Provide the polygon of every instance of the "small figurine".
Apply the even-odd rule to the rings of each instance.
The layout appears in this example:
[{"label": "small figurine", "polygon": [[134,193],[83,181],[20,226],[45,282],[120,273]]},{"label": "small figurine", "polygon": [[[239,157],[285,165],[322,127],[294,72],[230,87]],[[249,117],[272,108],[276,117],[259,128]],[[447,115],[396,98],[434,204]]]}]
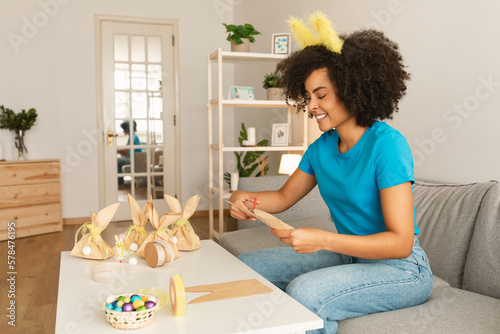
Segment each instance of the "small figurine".
[{"label": "small figurine", "polygon": [[119,259],[123,259],[124,257],[124,251],[123,236],[120,236],[120,239],[116,234],[115,237],[116,243],[114,247],[115,252],[115,256]]}]

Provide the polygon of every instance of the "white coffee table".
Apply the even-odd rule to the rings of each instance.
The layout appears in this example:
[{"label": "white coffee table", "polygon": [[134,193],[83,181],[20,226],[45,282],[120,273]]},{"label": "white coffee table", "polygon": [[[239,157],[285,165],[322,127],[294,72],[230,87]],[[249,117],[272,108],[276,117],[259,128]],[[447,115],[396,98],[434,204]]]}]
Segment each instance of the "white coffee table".
[{"label": "white coffee table", "polygon": [[[140,289],[151,287],[159,287],[168,292],[170,277],[177,274],[182,276],[185,286],[205,285],[254,278],[273,289],[273,293],[187,305],[185,315],[181,317],[174,317],[170,304],[158,311],[152,324],[142,329],[134,330],[134,332],[190,334],[227,333],[302,333],[306,331],[323,327],[323,321],[317,316],[266,280],[217,244],[210,240],[203,240],[201,248],[193,252],[181,252],[181,256],[167,268],[157,268],[155,273],[143,272],[127,272],[122,274],[119,283],[95,283],[90,276],[90,269],[94,264],[84,259],[71,256],[69,252],[61,252],[61,258],[56,322],[56,334],[69,333],[89,333],[94,334],[121,331],[110,326],[105,317],[101,304],[109,294],[116,295],[135,292]],[[186,303],[202,294],[197,293],[186,293]],[[139,261],[138,266],[146,266],[145,259],[138,257]],[[117,262],[116,258],[111,258],[106,261]]]}]

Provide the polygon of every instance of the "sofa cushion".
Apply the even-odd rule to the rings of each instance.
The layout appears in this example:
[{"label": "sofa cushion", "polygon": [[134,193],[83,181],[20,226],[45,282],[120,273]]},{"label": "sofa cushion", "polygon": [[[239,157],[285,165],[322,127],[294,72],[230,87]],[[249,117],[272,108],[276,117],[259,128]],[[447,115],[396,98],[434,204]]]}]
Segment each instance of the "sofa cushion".
[{"label": "sofa cushion", "polygon": [[[273,215],[287,223],[315,217],[330,218],[329,209],[319,193],[317,185],[312,191],[293,206],[282,213],[275,214]],[[280,175],[278,176],[252,177],[242,178],[239,181],[238,189],[243,191],[256,192],[274,190],[278,190],[284,185],[288,178],[287,176]],[[250,222],[244,221],[238,221],[238,229],[248,228],[258,226],[264,226],[263,222],[257,221]]]},{"label": "sofa cushion", "polygon": [[455,333],[464,333],[485,334],[498,333],[500,326],[499,312],[500,308],[500,300],[463,290],[449,287],[435,287],[428,301],[418,306],[343,320],[339,322],[338,334],[346,333],[351,334],[385,334],[390,333],[407,334],[428,333],[432,334]]},{"label": "sofa cushion", "polygon": [[[467,290],[483,294],[500,299],[500,194],[500,183],[496,182],[488,191],[484,197],[481,205],[470,246],[464,273],[463,288]],[[500,309],[498,315],[500,318]]]},{"label": "sofa cushion", "polygon": [[[270,233],[270,229],[266,224],[265,226],[261,226],[223,233],[219,241],[220,245],[235,256],[251,251],[265,248],[284,247],[289,246],[283,243],[276,237]],[[329,231],[336,232],[334,224],[331,219],[319,218],[314,218],[291,222],[289,224],[294,227],[313,227]]]},{"label": "sofa cushion", "polygon": [[461,185],[440,185],[417,182],[414,186],[414,199],[417,222],[421,232],[419,238],[422,247],[427,253],[433,273],[447,281],[454,287],[461,287],[463,279],[465,264],[480,205],[485,195],[494,183],[490,182]]}]

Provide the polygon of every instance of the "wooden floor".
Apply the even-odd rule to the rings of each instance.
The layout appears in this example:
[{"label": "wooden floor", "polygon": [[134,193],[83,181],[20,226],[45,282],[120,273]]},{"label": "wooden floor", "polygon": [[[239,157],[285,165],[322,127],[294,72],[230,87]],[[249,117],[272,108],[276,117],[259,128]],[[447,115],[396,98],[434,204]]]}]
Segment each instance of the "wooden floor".
[{"label": "wooden floor", "polygon": [[[1,265],[0,266],[2,279],[0,283],[0,333],[47,334],[55,334],[55,329],[58,289],[60,258],[60,251],[71,251],[75,242],[75,234],[80,225],[66,225],[62,232],[53,233],[31,237],[15,239],[15,248],[16,274],[15,290],[10,290],[11,286],[8,281],[7,254],[7,241],[0,242]],[[109,225],[107,229],[102,232],[102,236],[112,247],[114,244],[114,235],[123,233],[132,222],[116,222]],[[195,231],[201,239],[208,239],[208,217],[199,217],[189,219]],[[15,300],[15,327],[9,326],[7,322],[8,309],[10,300]],[[14,291],[16,299],[11,299],[8,295]]]}]

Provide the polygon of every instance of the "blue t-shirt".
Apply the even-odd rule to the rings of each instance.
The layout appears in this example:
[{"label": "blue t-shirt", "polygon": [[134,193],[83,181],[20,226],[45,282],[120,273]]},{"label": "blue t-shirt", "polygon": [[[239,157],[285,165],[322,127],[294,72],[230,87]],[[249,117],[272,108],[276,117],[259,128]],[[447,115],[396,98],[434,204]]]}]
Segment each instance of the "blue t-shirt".
[{"label": "blue t-shirt", "polygon": [[[402,134],[384,122],[376,122],[367,129],[360,140],[347,153],[339,154],[338,145],[339,136],[335,129],[325,132],[315,142],[310,145],[302,158],[299,167],[305,173],[315,175],[321,195],[329,208],[331,216],[339,233],[353,235],[368,235],[386,231],[381,207],[380,194],[379,190],[401,184],[409,181],[414,182],[412,153],[406,140]],[[420,234],[415,218],[415,235]]]},{"label": "blue t-shirt", "polygon": [[[134,138],[134,145],[141,145],[140,139],[138,137],[135,133],[133,134]],[[142,149],[138,148],[136,148],[135,147],[134,152],[142,152]],[[129,138],[127,142],[127,145],[131,144],[130,143],[130,135]],[[130,156],[130,152],[129,150],[129,154]]]}]

